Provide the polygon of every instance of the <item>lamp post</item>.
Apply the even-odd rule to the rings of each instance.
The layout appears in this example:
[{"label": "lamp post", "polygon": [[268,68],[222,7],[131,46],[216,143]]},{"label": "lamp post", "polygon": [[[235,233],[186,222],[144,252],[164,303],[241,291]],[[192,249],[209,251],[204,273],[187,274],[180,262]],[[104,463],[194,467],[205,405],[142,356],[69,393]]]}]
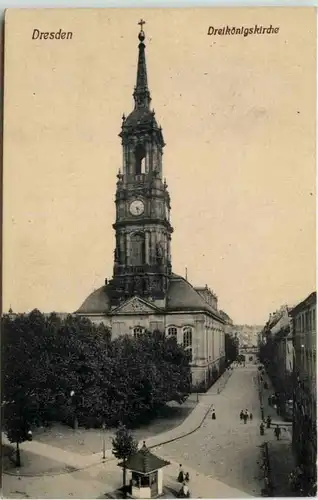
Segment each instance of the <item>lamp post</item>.
[{"label": "lamp post", "polygon": [[70,394],[73,410],[73,429],[76,430],[77,430],[78,426],[78,421],[76,411],[77,410],[75,398],[75,391],[73,390],[71,390]]},{"label": "lamp post", "polygon": [[106,427],[105,422],[103,422],[102,427],[102,442],[103,460],[105,460],[106,456],[105,437],[105,433]]}]

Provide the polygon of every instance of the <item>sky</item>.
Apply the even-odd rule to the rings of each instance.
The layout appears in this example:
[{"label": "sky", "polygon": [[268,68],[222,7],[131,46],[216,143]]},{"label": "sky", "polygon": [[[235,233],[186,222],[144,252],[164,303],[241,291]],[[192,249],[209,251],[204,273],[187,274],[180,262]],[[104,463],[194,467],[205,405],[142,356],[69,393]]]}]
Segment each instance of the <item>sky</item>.
[{"label": "sky", "polygon": [[[171,197],[172,247],[173,272],[184,276],[186,267],[189,281],[196,286],[208,284],[218,295],[219,307],[227,312],[237,324],[263,324],[270,313],[284,304],[294,305],[315,290],[315,195],[316,47],[315,14],[313,9],[211,9],[109,9],[12,11],[7,15],[6,30],[4,128],[4,249],[3,310],[28,311],[36,307],[43,311],[72,312],[80,306],[88,294],[111,277],[113,263],[116,174],[121,166],[122,154],[119,134],[122,114],[133,110],[132,94],[136,77],[138,20],[145,19],[147,69],[153,105],[165,139],[163,166]],[[279,27],[279,34],[239,36],[207,36],[209,26],[252,26]],[[33,28],[51,32],[60,28],[74,33],[72,41],[32,40]]]}]

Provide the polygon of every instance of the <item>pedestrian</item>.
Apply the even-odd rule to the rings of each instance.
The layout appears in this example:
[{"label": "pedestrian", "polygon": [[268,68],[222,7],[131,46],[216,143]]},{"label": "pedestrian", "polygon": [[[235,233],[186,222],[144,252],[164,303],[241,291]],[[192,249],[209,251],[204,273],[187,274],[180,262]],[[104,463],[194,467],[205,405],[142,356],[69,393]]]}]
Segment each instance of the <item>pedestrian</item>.
[{"label": "pedestrian", "polygon": [[248,416],[245,412],[243,417],[244,421],[244,424],[248,423],[247,422]]},{"label": "pedestrian", "polygon": [[260,434],[261,436],[265,434],[264,433],[265,427],[263,422],[261,422],[260,427]]},{"label": "pedestrian", "polygon": [[190,478],[189,477],[189,472],[186,472],[185,477],[185,481],[188,482],[189,482]]},{"label": "pedestrian", "polygon": [[275,435],[278,441],[280,439],[281,431],[280,427],[278,426],[280,425],[276,425],[276,428],[274,430]]},{"label": "pedestrian", "polygon": [[216,418],[215,410],[213,408],[212,413],[212,419],[215,420]]},{"label": "pedestrian", "polygon": [[178,478],[178,482],[183,483],[184,479],[184,474],[182,466],[182,464],[179,464],[179,471]]},{"label": "pedestrian", "polygon": [[250,420],[254,419],[253,418],[253,416],[251,412],[250,414]]},{"label": "pedestrian", "polygon": [[244,417],[244,413],[243,410],[241,410],[240,414],[240,418],[242,421]]},{"label": "pedestrian", "polygon": [[268,416],[266,420],[267,426],[267,428],[270,428],[272,420],[270,416]]},{"label": "pedestrian", "polygon": [[182,498],[189,498],[190,496],[189,488],[188,487],[185,481],[184,481],[181,489],[179,493],[179,496]]}]

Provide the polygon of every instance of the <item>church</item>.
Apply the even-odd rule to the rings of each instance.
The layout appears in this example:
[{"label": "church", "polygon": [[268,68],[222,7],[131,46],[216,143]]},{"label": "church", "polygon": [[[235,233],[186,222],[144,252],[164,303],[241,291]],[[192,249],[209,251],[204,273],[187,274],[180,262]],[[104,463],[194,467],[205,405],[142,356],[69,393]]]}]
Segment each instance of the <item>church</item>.
[{"label": "church", "polygon": [[102,322],[112,330],[112,338],[125,334],[137,336],[145,331],[161,330],[168,337],[173,336],[188,351],[191,367],[193,388],[207,389],[224,370],[225,360],[225,337],[226,319],[218,309],[217,297],[206,285],[202,287],[194,287],[183,277],[172,272],[171,241],[173,230],[170,219],[171,201],[165,179],[163,181],[163,149],[165,145],[162,131],[150,106],[151,100],[146,67],[144,21],[140,21],[136,86],[133,93],[134,109],[127,117],[123,115],[120,135],[122,147],[122,171],[118,173],[115,199],[116,209],[116,218],[113,228],[115,232],[115,242],[113,277],[101,287],[89,295],[75,314],[87,318],[96,323]]}]

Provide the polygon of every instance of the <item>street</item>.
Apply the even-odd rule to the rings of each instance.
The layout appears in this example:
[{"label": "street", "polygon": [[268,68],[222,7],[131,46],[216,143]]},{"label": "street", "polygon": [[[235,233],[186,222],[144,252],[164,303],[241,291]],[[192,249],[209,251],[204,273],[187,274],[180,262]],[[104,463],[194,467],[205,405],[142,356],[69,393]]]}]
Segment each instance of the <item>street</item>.
[{"label": "street", "polygon": [[[253,496],[259,496],[262,486],[259,463],[260,455],[259,445],[264,441],[259,434],[260,416],[260,406],[256,383],[257,367],[253,365],[246,365],[235,369],[227,384],[221,393],[214,396],[213,402],[216,413],[216,420],[211,420],[211,411],[199,430],[183,439],[172,442],[156,449],[162,456],[178,461],[183,464],[185,472],[188,466],[207,476],[215,478],[230,486],[241,490]],[[240,411],[247,408],[253,415],[253,420],[244,424],[239,417]],[[202,394],[201,398],[207,397]]]}]

